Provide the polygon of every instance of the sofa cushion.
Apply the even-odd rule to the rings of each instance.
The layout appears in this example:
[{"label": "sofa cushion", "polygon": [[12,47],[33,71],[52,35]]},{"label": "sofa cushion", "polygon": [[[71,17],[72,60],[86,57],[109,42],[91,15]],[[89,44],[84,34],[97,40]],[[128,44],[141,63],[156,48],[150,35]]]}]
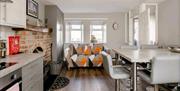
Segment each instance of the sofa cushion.
[{"label": "sofa cushion", "polygon": [[89,61],[87,56],[81,55],[79,55],[77,60],[76,63],[78,66],[79,67],[87,67],[88,65],[88,61]]},{"label": "sofa cushion", "polygon": [[69,47],[70,51],[69,52],[71,56],[75,54],[77,54],[77,52],[73,44],[70,44]]},{"label": "sofa cushion", "polygon": [[100,54],[98,55],[93,55],[89,56],[90,61],[92,62],[94,67],[100,67],[102,65],[103,61],[102,55]]},{"label": "sofa cushion", "polygon": [[92,51],[91,53],[91,46],[90,45],[86,45],[84,49],[84,55],[91,55]]},{"label": "sofa cushion", "polygon": [[102,50],[103,52],[103,44],[94,44],[93,47],[92,52],[95,54],[99,54]]},{"label": "sofa cushion", "polygon": [[81,55],[84,54],[85,45],[81,44],[79,44],[76,49],[77,54]]},{"label": "sofa cushion", "polygon": [[73,61],[74,62],[76,62],[78,57],[78,55],[76,54],[74,55],[72,55],[71,58]]}]

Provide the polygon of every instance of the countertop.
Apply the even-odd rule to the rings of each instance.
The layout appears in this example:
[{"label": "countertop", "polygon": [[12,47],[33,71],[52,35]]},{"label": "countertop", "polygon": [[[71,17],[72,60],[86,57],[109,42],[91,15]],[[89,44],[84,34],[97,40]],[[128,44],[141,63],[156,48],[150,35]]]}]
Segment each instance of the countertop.
[{"label": "countertop", "polygon": [[20,54],[8,56],[6,58],[2,59],[0,59],[0,62],[16,62],[18,63],[14,65],[2,70],[0,70],[0,78],[1,78],[10,73],[20,68],[21,68],[26,65],[32,62],[41,57],[43,57],[43,54],[42,53],[38,53],[34,54],[36,53],[30,53],[32,54],[28,53],[30,54],[24,53],[22,54]]}]

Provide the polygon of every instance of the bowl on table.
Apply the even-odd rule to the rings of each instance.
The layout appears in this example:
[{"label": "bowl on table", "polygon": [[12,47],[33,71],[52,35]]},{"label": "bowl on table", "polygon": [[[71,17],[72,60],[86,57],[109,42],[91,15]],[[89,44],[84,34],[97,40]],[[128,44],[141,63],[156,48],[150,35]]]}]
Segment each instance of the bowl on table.
[{"label": "bowl on table", "polygon": [[168,47],[168,48],[171,52],[180,53],[180,47]]}]

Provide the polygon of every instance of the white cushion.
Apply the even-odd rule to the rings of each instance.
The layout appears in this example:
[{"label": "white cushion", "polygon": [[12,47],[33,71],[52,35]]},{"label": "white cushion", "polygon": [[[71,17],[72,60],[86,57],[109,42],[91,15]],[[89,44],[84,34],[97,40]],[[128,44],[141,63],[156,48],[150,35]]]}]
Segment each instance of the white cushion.
[{"label": "white cushion", "polygon": [[95,57],[95,55],[91,55],[90,57],[89,55],[89,58],[92,62]]},{"label": "white cushion", "polygon": [[78,55],[76,54],[72,56],[71,57],[71,58],[75,63],[77,60]]}]

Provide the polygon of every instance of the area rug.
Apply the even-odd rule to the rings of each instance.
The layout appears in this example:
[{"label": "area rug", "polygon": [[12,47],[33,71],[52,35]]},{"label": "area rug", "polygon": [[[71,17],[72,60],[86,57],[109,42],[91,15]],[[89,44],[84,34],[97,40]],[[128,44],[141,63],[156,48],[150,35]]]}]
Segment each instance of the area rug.
[{"label": "area rug", "polygon": [[70,81],[69,80],[68,78],[64,77],[62,77],[58,76],[53,83],[49,90],[50,91],[57,90],[55,89],[60,89],[68,85]]}]

